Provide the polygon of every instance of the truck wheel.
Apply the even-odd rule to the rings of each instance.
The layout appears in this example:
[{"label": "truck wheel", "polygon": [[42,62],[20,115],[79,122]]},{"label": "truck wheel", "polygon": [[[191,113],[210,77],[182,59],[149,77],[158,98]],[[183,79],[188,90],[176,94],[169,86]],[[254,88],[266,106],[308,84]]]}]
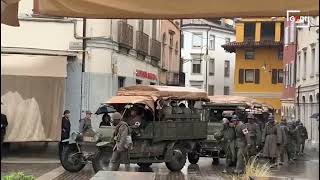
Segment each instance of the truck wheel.
[{"label": "truck wheel", "polygon": [[213,159],[212,164],[215,165],[219,165],[219,158],[211,158]]},{"label": "truck wheel", "polygon": [[197,164],[199,160],[199,158],[200,158],[198,153],[194,152],[190,152],[192,153],[188,153],[188,161],[192,164]]},{"label": "truck wheel", "polygon": [[109,165],[111,157],[112,157],[112,152],[108,151],[100,151],[100,150],[95,154],[92,164],[93,168],[95,172],[96,173],[101,170],[108,170]]},{"label": "truck wheel", "polygon": [[180,171],[184,166],[186,162],[186,153],[185,155],[184,151],[180,148],[177,147],[173,149],[173,153],[171,161],[165,163],[168,169],[172,171]]},{"label": "truck wheel", "polygon": [[72,145],[68,145],[64,147],[61,154],[61,158],[60,160],[62,165],[64,169],[70,172],[78,172],[84,168],[85,167],[85,163],[83,162],[83,158],[82,153],[78,153],[78,149],[74,146]]},{"label": "truck wheel", "polygon": [[137,165],[138,165],[142,168],[148,168],[153,164],[151,163],[137,163]]}]

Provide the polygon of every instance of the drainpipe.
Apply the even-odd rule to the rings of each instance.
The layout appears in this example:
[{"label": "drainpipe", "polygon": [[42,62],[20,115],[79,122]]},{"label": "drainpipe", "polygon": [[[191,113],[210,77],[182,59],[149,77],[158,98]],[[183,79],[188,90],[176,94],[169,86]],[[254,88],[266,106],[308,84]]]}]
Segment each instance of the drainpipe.
[{"label": "drainpipe", "polygon": [[[296,85],[297,75],[297,57],[298,45],[297,41],[298,43],[298,32],[297,28],[293,28],[295,29],[295,55],[294,68],[295,66],[294,71],[294,86]],[[297,100],[298,98],[297,103],[298,107],[297,112],[297,116],[300,117],[300,108],[299,101],[300,87],[302,86],[298,86],[298,93]],[[294,98],[296,101],[295,95]],[[291,26],[291,23],[290,24]],[[297,120],[297,117],[296,118]]]},{"label": "drainpipe", "polygon": [[[82,51],[83,49],[82,56],[82,63],[81,80],[81,96],[80,113],[80,118],[82,114],[84,92],[84,81],[85,65],[86,49],[87,38],[86,37],[86,18],[83,18],[83,33],[82,37],[80,37],[82,40]],[[76,38],[76,29],[74,30],[75,34],[74,34]]]},{"label": "drainpipe", "polygon": [[[206,70],[205,73],[205,81],[206,87],[205,85],[206,91],[207,93],[208,91],[208,61],[206,58],[205,63]],[[206,51],[206,56],[208,57],[209,40],[209,31],[211,30],[211,26],[207,31],[207,39],[206,46],[207,44]]]}]

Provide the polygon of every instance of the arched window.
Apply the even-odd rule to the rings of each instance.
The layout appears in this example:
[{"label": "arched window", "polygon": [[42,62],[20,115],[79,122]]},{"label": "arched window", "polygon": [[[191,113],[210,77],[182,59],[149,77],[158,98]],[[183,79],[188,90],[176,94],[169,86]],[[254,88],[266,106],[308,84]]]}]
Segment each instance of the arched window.
[{"label": "arched window", "polygon": [[319,93],[317,93],[316,96],[317,103],[319,103]]},{"label": "arched window", "polygon": [[306,102],[305,96],[303,96],[302,99],[302,103],[305,104]]},{"label": "arched window", "polygon": [[163,67],[167,66],[165,65],[166,59],[166,54],[165,47],[166,49],[167,40],[166,33],[163,33],[162,38],[162,58],[161,63],[162,61],[162,67]]},{"label": "arched window", "polygon": [[312,106],[313,100],[313,98],[311,94],[309,97],[309,104],[310,102]]}]

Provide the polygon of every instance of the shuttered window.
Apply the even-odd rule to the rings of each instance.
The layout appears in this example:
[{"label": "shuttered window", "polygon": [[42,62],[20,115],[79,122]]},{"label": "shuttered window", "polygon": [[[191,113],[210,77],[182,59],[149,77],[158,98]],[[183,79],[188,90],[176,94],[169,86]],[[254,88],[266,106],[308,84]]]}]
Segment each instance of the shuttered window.
[{"label": "shuttered window", "polygon": [[259,69],[255,69],[255,75],[254,80],[255,78],[255,84],[259,84],[260,82],[260,70]]},{"label": "shuttered window", "polygon": [[248,83],[254,83],[254,76],[255,72],[254,69],[246,69],[245,72],[245,82]]},{"label": "shuttered window", "polygon": [[277,69],[272,69],[272,84],[277,84]]},{"label": "shuttered window", "polygon": [[239,69],[239,84],[243,84],[244,82],[244,69]]}]

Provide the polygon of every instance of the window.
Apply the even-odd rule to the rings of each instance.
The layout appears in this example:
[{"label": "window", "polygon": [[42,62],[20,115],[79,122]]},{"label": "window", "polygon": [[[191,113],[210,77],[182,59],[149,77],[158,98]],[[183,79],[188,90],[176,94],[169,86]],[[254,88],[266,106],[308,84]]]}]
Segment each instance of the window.
[{"label": "window", "polygon": [[316,69],[315,64],[315,60],[316,62],[315,55],[315,48],[312,48],[311,53],[311,62],[312,60],[311,65],[311,75],[313,78],[315,71],[315,67]]},{"label": "window", "polygon": [[255,53],[254,50],[250,49],[247,49],[246,51],[245,49],[245,59],[249,59],[247,60],[251,59],[255,59],[254,58]]},{"label": "window", "polygon": [[279,60],[283,60],[283,49],[278,49],[277,54],[278,61]]},{"label": "window", "polygon": [[230,90],[229,86],[224,86],[224,95],[230,95]]},{"label": "window", "polygon": [[192,40],[192,44],[194,48],[201,48],[202,46],[202,33],[193,33]]},{"label": "window", "polygon": [[173,48],[173,35],[175,34],[170,33],[170,47]]},{"label": "window", "polygon": [[209,64],[209,76],[213,76],[215,72],[215,60],[214,59],[210,59]]},{"label": "window", "polygon": [[272,84],[283,83],[284,74],[283,73],[283,69],[272,69]]},{"label": "window", "polygon": [[275,23],[273,22],[262,22],[261,25],[261,40],[271,40],[273,41],[275,37]]},{"label": "window", "polygon": [[294,72],[295,73],[294,69],[294,65],[295,64],[291,63],[291,80],[290,85],[293,86],[294,84],[294,79],[295,81],[294,77],[295,78]]},{"label": "window", "polygon": [[225,38],[225,42],[226,44],[230,42],[230,38]]},{"label": "window", "polygon": [[201,73],[201,60],[193,60],[192,63],[192,73],[197,73],[197,74]]},{"label": "window", "polygon": [[152,39],[156,39],[157,29],[157,20],[152,20]]},{"label": "window", "polygon": [[150,85],[156,85],[156,83],[150,82]]},{"label": "window", "polygon": [[285,39],[284,45],[287,46],[289,43],[289,27],[285,27],[285,32],[284,37],[285,35],[284,39]]},{"label": "window", "polygon": [[300,69],[301,61],[301,55],[300,54],[298,55],[297,68],[296,66],[297,70],[297,81],[301,80],[300,79],[300,73],[301,67]]},{"label": "window", "polygon": [[213,96],[214,94],[214,85],[209,85],[208,88],[208,94],[209,96]]},{"label": "window", "polygon": [[122,88],[123,87],[124,87],[125,82],[125,78],[123,77],[118,77],[118,89]]},{"label": "window", "polygon": [[305,50],[303,54],[304,54],[304,55],[303,59],[304,57],[303,62],[304,60],[303,67],[303,77],[302,77],[305,81],[306,77],[307,63],[306,64],[307,58],[307,53]]},{"label": "window", "polygon": [[244,40],[255,40],[255,30],[256,24],[254,23],[245,23],[244,28]]},{"label": "window", "polygon": [[140,20],[139,19],[138,24],[139,31],[143,32],[144,26],[144,20]]},{"label": "window", "polygon": [[209,42],[209,49],[214,50],[215,50],[215,36],[214,35],[210,35]]},{"label": "window", "polygon": [[253,83],[254,81],[254,70],[252,69],[246,69],[245,72],[245,82],[248,83]]},{"label": "window", "polygon": [[184,34],[182,33],[181,32],[180,43],[181,48],[184,48]]},{"label": "window", "polygon": [[229,77],[230,75],[230,61],[226,60],[225,62],[224,69],[224,77]]},{"label": "window", "polygon": [[142,80],[136,79],[136,84],[139,85],[137,84],[142,84]]}]

